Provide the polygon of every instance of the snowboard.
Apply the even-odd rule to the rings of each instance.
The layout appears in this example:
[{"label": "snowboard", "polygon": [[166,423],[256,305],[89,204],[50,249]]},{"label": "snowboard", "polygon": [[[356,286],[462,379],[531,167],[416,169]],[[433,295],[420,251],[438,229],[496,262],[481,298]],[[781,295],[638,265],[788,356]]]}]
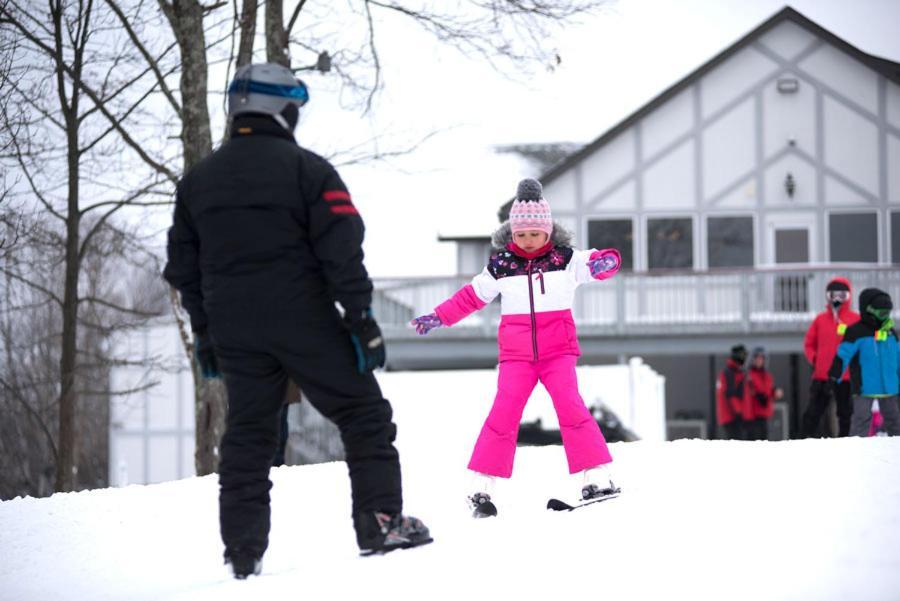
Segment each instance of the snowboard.
[{"label": "snowboard", "polygon": [[559,511],[571,511],[619,497],[621,489],[617,489],[616,492],[599,498],[586,500],[573,505],[571,505],[561,500],[554,498],[549,499],[546,506],[548,510]]}]

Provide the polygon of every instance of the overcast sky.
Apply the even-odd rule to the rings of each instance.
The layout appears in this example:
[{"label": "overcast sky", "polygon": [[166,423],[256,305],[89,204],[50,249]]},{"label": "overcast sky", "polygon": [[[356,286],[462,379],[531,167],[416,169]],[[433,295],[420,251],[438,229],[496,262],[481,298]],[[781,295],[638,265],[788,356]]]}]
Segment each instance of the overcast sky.
[{"label": "overcast sky", "polygon": [[[547,45],[557,48],[563,63],[553,72],[538,67],[532,74],[500,74],[481,60],[469,59],[438,44],[428,35],[396,17],[378,30],[386,86],[369,117],[340,109],[322,80],[310,79],[312,100],[304,110],[297,133],[298,141],[318,152],[352,145],[386,131],[385,147],[439,132],[414,153],[390,163],[340,170],[367,224],[366,263],[372,276],[439,275],[455,273],[455,251],[453,243],[437,243],[438,234],[488,234],[496,225],[495,210],[513,194],[519,177],[539,175],[533,167],[508,155],[497,155],[490,149],[499,144],[567,141],[587,144],[784,7],[777,0],[618,0],[597,14],[559,32]],[[900,0],[797,0],[790,6],[863,51],[900,62]]]}]

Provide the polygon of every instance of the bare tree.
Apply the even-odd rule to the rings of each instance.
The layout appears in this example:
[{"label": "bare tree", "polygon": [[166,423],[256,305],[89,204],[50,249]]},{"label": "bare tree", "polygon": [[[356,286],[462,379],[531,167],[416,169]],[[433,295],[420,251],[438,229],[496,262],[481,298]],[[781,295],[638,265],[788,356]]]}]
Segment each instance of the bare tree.
[{"label": "bare tree", "polygon": [[[207,43],[207,29],[211,27],[205,20],[225,3],[204,5],[195,0],[158,0],[158,5],[177,43],[180,57],[177,70],[180,78],[176,92],[169,83],[170,72],[160,66],[158,56],[148,48],[147,41],[156,37],[156,31],[150,31],[145,35],[132,26],[133,17],[122,9],[116,0],[105,0],[117,16],[122,27],[128,31],[132,42],[156,77],[158,88],[167,91],[166,97],[178,124],[183,173],[197,164],[212,151],[212,137],[208,99],[209,50],[216,42]],[[224,385],[220,380],[204,380],[195,362],[191,361],[195,390],[195,468],[198,476],[216,472],[219,457],[218,446],[223,433],[227,401]],[[185,352],[191,359],[193,344],[188,318],[182,308],[175,292],[171,290],[170,297]],[[245,9],[247,23],[255,23],[256,4]]]},{"label": "bare tree", "polygon": [[[56,466],[58,462],[60,341],[63,315],[58,299],[62,295],[65,266],[65,228],[54,218],[36,212],[19,216],[27,235],[20,237],[14,252],[0,256],[0,278],[3,282],[0,304],[0,412],[5,416],[0,422],[0,499],[20,495],[43,496],[54,491]],[[79,287],[82,304],[78,317],[77,362],[73,385],[78,402],[73,423],[76,476],[73,488],[106,486],[108,474],[108,436],[110,399],[133,391],[110,390],[110,370],[126,363],[111,352],[117,337],[145,326],[148,319],[167,312],[165,293],[157,278],[158,260],[144,249],[133,231],[123,231],[107,223],[95,231],[82,262]],[[85,232],[96,225],[97,216],[86,219],[82,226]],[[146,372],[156,372],[157,364],[142,365]]]},{"label": "bare tree", "polygon": [[[59,312],[59,328],[49,330],[58,344],[58,372],[54,382],[58,419],[55,434],[55,491],[69,491],[78,488],[78,424],[80,399],[78,383],[82,314],[99,306],[129,314],[135,310],[104,297],[84,294],[85,262],[101,235],[111,227],[113,217],[125,208],[162,204],[152,196],[170,187],[175,175],[163,160],[152,159],[146,148],[152,144],[138,140],[125,123],[141,113],[142,105],[156,90],[143,84],[147,70],[137,71],[124,67],[133,59],[130,48],[123,45],[111,14],[98,8],[92,0],[51,0],[47,5],[9,0],[0,6],[0,33],[14,47],[13,68],[1,76],[6,101],[0,114],[6,133],[4,161],[14,165],[22,183],[6,192],[42,211],[56,226],[39,225],[48,243],[56,243],[62,250],[58,264],[37,265],[19,262],[5,264],[1,271],[7,278],[42,294],[48,306]],[[127,177],[134,167],[126,164],[125,156],[138,155],[154,170],[142,177]],[[61,287],[43,281],[47,273],[54,273]],[[46,264],[48,254],[36,258]]]}]

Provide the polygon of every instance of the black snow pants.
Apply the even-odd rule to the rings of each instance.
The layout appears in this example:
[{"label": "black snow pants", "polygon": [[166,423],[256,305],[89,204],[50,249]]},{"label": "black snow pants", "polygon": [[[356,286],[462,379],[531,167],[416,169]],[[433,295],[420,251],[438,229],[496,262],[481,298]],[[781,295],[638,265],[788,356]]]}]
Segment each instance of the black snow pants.
[{"label": "black snow pants", "polygon": [[802,437],[815,437],[819,435],[820,421],[833,397],[836,402],[836,408],[839,429],[838,436],[845,437],[849,435],[853,408],[850,392],[850,381],[844,380],[835,386],[829,381],[813,380],[810,387],[809,401],[802,419]]},{"label": "black snow pants", "polygon": [[359,530],[360,512],[377,511],[393,514],[402,512],[401,476],[398,454],[393,444],[397,430],[392,421],[392,410],[373,375],[358,373],[352,344],[335,309],[333,315],[312,322],[295,318],[275,319],[270,315],[252,320],[210,319],[210,331],[227,390],[229,402],[225,432],[222,441],[219,471],[220,493],[220,526],[226,554],[237,551],[261,556],[267,547],[270,524],[269,470],[279,442],[280,417],[288,376],[295,381],[315,408],[339,428],[344,446],[351,484],[354,526]]}]

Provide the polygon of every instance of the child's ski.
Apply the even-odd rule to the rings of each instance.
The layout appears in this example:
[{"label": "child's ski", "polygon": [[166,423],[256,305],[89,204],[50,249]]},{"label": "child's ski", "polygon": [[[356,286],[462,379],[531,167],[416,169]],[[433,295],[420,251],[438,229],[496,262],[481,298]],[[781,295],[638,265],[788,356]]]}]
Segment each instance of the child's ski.
[{"label": "child's ski", "polygon": [[571,505],[565,502],[555,498],[549,499],[546,507],[551,510],[558,511],[571,511],[593,504],[605,501],[618,497],[620,493],[618,488],[616,492],[599,498],[596,498],[583,501],[575,505]]}]

